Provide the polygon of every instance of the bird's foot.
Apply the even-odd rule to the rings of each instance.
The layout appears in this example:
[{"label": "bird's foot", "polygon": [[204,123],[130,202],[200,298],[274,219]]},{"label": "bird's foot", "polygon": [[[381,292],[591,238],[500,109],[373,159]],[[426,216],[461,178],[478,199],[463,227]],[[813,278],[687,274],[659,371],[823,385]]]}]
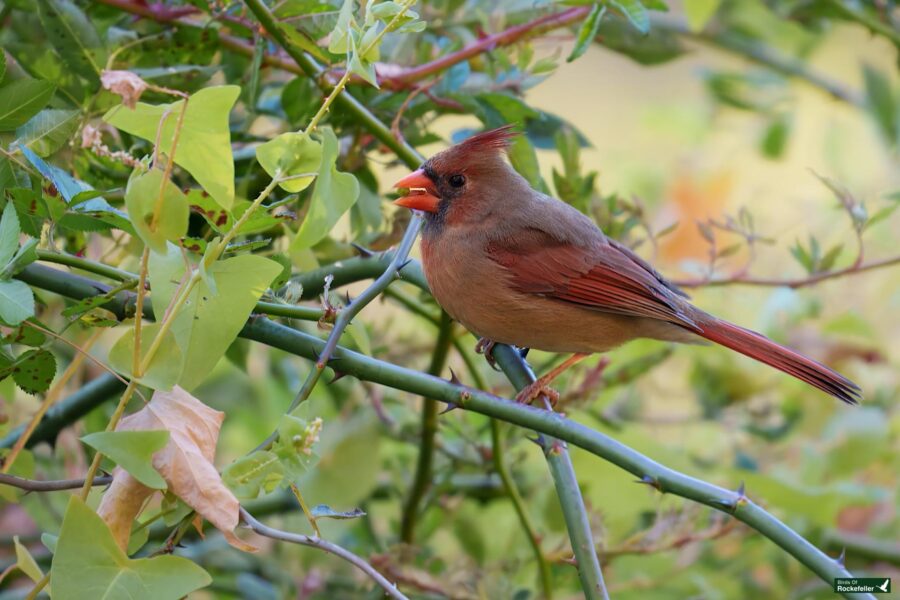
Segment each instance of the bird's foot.
[{"label": "bird's foot", "polygon": [[529,404],[542,395],[546,396],[551,408],[555,407],[560,398],[560,394],[550,387],[550,384],[561,374],[566,370],[589,355],[576,353],[546,374],[522,389],[516,397],[516,401],[519,403]]},{"label": "bird's foot", "polygon": [[485,355],[484,356],[491,368],[497,371],[501,371],[493,356],[493,349],[495,345],[494,341],[487,338],[481,337],[476,344],[475,349],[476,353]]},{"label": "bird's foot", "polygon": [[521,404],[530,404],[535,400],[542,396],[546,397],[550,404],[551,408],[555,408],[560,398],[560,394],[555,390],[549,386],[549,381],[545,381],[542,377],[522,389],[516,396],[515,401]]}]

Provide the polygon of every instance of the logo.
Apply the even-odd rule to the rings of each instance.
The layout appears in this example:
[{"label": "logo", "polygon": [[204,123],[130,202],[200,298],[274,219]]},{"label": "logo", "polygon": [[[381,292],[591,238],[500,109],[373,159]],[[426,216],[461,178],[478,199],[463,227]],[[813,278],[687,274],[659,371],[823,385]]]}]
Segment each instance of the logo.
[{"label": "logo", "polygon": [[860,593],[883,594],[891,593],[891,578],[868,578],[834,578],[833,589],[835,593]]}]

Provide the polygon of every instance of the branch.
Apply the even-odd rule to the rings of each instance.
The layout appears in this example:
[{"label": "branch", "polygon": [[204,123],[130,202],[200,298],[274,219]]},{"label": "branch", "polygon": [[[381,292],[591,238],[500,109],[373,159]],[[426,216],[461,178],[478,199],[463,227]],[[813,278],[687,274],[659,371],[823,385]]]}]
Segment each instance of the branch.
[{"label": "branch", "polygon": [[826,280],[833,279],[895,265],[900,264],[900,256],[888,258],[861,264],[854,264],[845,268],[814,274],[804,278],[789,279],[757,278],[740,276],[718,279],[699,279],[675,281],[676,285],[687,288],[712,287],[737,284],[742,285],[785,287],[794,289],[814,285]]},{"label": "branch", "polygon": [[691,31],[683,21],[667,17],[654,15],[651,20],[651,28],[663,31],[667,31],[708,46],[728,52],[787,76],[799,79],[825,92],[834,98],[859,107],[864,106],[864,101],[858,92],[847,88],[842,84],[821,73],[812,70],[802,61],[789,56],[785,56],[766,46],[745,41],[727,32],[707,30],[697,32]]},{"label": "branch", "polygon": [[[58,480],[32,480],[6,474],[0,474],[0,485],[6,485],[30,492],[48,492],[82,488],[85,482],[84,478],[80,479]],[[95,477],[92,484],[94,486],[105,486],[112,483],[112,476],[107,475]]]},{"label": "branch", "polygon": [[[590,600],[598,599],[609,600],[594,542],[590,522],[571,459],[565,444],[558,439],[539,435],[537,442],[544,452],[558,495],[575,557],[578,572],[585,595]],[[518,350],[506,345],[495,345],[492,352],[494,358],[514,386],[520,390],[536,380],[534,374],[522,360]],[[554,414],[547,401],[548,413]]]},{"label": "branch", "polygon": [[362,571],[378,584],[388,596],[397,600],[409,600],[395,586],[363,559],[340,546],[320,538],[278,530],[267,526],[258,521],[242,507],[240,511],[242,520],[257,534],[273,539],[316,548],[335,555],[352,564]]},{"label": "branch", "polygon": [[[40,422],[24,447],[30,448],[42,442],[52,442],[61,430],[70,425],[112,397],[118,395],[126,386],[115,376],[111,374],[104,374],[92,380],[77,391],[51,408]],[[26,429],[24,424],[9,432],[4,438],[0,439],[0,448],[8,448],[14,445]],[[47,271],[59,272],[48,268]]]},{"label": "branch", "polygon": [[584,18],[590,11],[591,6],[578,6],[561,12],[543,16],[526,23],[511,27],[503,31],[485,36],[459,50],[445,55],[430,62],[388,73],[383,69],[379,74],[379,83],[387,89],[398,90],[410,88],[416,82],[441,72],[459,63],[496,48],[513,44],[528,36],[537,35],[572,24]]},{"label": "branch", "polygon": [[881,561],[890,563],[896,566],[900,566],[900,542],[883,539],[877,539],[861,534],[832,529],[825,532],[823,545],[842,551],[848,551],[859,557],[874,561]]},{"label": "branch", "polygon": [[[770,539],[829,584],[836,577],[853,577],[840,563],[826,555],[796,532],[755,503],[731,491],[668,468],[603,434],[555,413],[501,399],[489,393],[453,384],[447,381],[338,347],[334,356],[340,359],[341,371],[365,381],[369,381],[455,405],[563,440],[608,461],[638,477],[641,482],[650,483],[661,492],[671,493],[730,514]],[[241,337],[263,343],[315,361],[325,344],[317,337],[278,324],[261,317],[254,317],[242,329]],[[105,293],[107,286],[79,276],[32,264],[15,276],[32,286],[78,299]],[[106,307],[114,312],[123,311],[131,292],[121,292]],[[152,303],[148,302],[145,314],[152,313]]]},{"label": "branch", "polygon": [[[415,475],[407,498],[404,504],[401,520],[401,540],[408,544],[414,543],[414,534],[420,503],[431,484],[432,474],[432,462],[435,446],[435,438],[438,427],[438,403],[430,398],[423,398],[424,404],[422,414],[421,437]],[[440,376],[446,363],[453,336],[452,320],[448,314],[442,311],[438,334],[428,371],[431,375]]]}]

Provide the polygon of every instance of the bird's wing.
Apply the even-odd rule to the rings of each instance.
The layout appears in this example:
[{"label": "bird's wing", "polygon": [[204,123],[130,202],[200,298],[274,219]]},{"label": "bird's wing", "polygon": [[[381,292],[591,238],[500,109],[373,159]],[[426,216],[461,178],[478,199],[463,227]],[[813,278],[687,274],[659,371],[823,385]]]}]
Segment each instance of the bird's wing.
[{"label": "bird's wing", "polygon": [[577,244],[557,238],[542,229],[528,227],[513,238],[493,240],[486,245],[487,256],[507,269],[514,287],[520,292],[534,294],[580,305],[594,310],[630,316],[652,318],[670,322],[695,330],[699,328],[688,313],[690,305],[682,299],[685,295],[628,248],[607,238],[599,238],[586,245]]}]

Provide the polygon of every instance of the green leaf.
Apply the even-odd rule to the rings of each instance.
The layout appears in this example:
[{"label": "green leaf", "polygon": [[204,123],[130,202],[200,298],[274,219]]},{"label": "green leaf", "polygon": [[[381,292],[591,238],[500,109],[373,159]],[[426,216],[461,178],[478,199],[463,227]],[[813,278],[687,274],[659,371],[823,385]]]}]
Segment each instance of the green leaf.
[{"label": "green leaf", "polygon": [[685,13],[689,28],[696,33],[703,30],[706,25],[716,12],[721,4],[722,0],[685,0],[684,5]]},{"label": "green leaf", "polygon": [[12,280],[4,281],[0,280],[0,321],[8,325],[17,325],[34,315],[34,296],[28,285],[18,280]]},{"label": "green leaf", "polygon": [[[289,179],[279,184],[282,189],[291,193],[300,192],[311,184],[322,163],[323,153],[323,148],[321,143],[311,138],[308,134],[292,132],[282,134],[256,148],[256,154],[257,160],[266,172],[273,178],[278,174],[279,179]],[[312,175],[299,177],[307,173]]]},{"label": "green leaf", "polygon": [[[231,147],[229,124],[229,112],[240,94],[240,87],[232,85],[203,88],[189,98],[182,129],[175,155],[175,162],[189,172],[206,191],[224,208],[230,208],[234,200],[234,164]],[[167,115],[160,134],[160,151],[170,155],[177,121],[184,102],[181,100],[171,104],[153,105],[139,102],[133,111],[121,104],[105,114],[104,120],[122,130],[155,143],[162,118]]]},{"label": "green leaf", "polygon": [[49,42],[66,65],[82,76],[94,83],[98,82],[101,70],[106,61],[106,54],[103,44],[92,23],[79,7],[68,0],[38,0],[38,13]]},{"label": "green leaf", "polygon": [[275,489],[284,480],[284,471],[278,456],[272,452],[262,450],[258,450],[236,460],[223,470],[222,475],[223,482],[235,495],[240,500],[252,500]]},{"label": "green leaf", "polygon": [[17,358],[13,374],[13,379],[20,388],[27,393],[34,394],[45,392],[50,387],[56,372],[56,360],[52,353],[43,349],[33,349],[24,353]]},{"label": "green leaf", "polygon": [[650,27],[649,18],[645,7],[639,0],[607,0],[607,4],[615,8],[623,14],[640,33],[645,34],[649,33]]},{"label": "green leaf", "polygon": [[[257,255],[242,255],[215,262],[207,271],[214,280],[218,293],[214,294],[205,281],[198,282],[171,329],[184,353],[184,370],[177,382],[187,390],[193,389],[206,377],[226,351],[246,322],[257,302],[272,281],[283,269],[279,263]],[[183,275],[184,267],[180,250],[170,243],[166,254],[151,253],[149,270],[151,285],[154,292],[151,297],[156,315],[163,314]]]},{"label": "green leaf", "polygon": [[353,16],[354,0],[344,0],[337,20],[334,28],[329,36],[329,40],[328,51],[337,54],[344,54],[350,51],[350,37],[351,29],[356,27],[356,22]]},{"label": "green leaf", "polygon": [[[171,328],[165,334],[158,351],[153,356],[139,382],[156,390],[170,390],[179,380],[185,365],[184,354]],[[135,346],[134,327],[129,327],[110,349],[108,357],[109,365],[117,371],[129,377],[133,377],[133,351]],[[159,333],[160,323],[144,324],[141,330],[141,338],[140,359],[142,364],[153,341]],[[164,314],[164,309],[155,311],[159,315]]]},{"label": "green leaf", "polygon": [[358,518],[365,516],[367,513],[363,510],[359,508],[355,508],[348,511],[337,511],[324,504],[319,504],[310,509],[310,515],[315,520],[323,518],[342,520]]},{"label": "green leaf", "polygon": [[20,79],[0,88],[0,131],[11,131],[25,124],[29,119],[40,111],[51,99],[55,91],[56,87],[52,82],[36,79]]},{"label": "green leaf", "polygon": [[20,543],[18,536],[13,536],[16,556],[16,566],[35,583],[39,582],[44,576],[43,572],[29,551],[24,545]]},{"label": "green leaf", "polygon": [[305,419],[289,414],[282,416],[277,428],[278,436],[271,450],[277,455],[287,477],[294,482],[304,475],[307,471],[318,459],[315,449],[322,426],[322,419],[316,419],[310,422]]},{"label": "green leaf", "polygon": [[53,109],[44,109],[17,130],[17,144],[31,147],[39,156],[46,157],[54,153],[70,140],[78,126],[81,113],[75,110]]},{"label": "green leaf", "polygon": [[0,52],[0,82],[2,82],[5,76],[6,70],[6,56],[5,52]]},{"label": "green leaf", "polygon": [[327,61],[328,59],[323,51],[307,33],[284,23],[278,23],[278,27],[282,32],[290,44],[322,61]]},{"label": "green leaf", "polygon": [[603,17],[606,11],[606,7],[599,4],[594,4],[586,20],[582,23],[577,36],[575,45],[570,54],[566,59],[567,62],[572,62],[582,56],[587,50],[596,37]]},{"label": "green leaf", "polygon": [[355,203],[359,195],[359,183],[352,174],[339,172],[335,166],[339,150],[337,138],[331,128],[322,128],[323,143],[322,150],[322,160],[310,201],[310,208],[291,246],[295,250],[310,248],[327,236],[340,217]]},{"label": "green leaf", "polygon": [[900,107],[892,91],[890,82],[884,74],[868,65],[864,65],[863,70],[866,94],[866,104],[885,139],[892,146],[897,145],[900,134]]},{"label": "green leaf", "polygon": [[765,132],[761,142],[761,150],[766,157],[772,159],[776,159],[782,156],[786,146],[790,131],[790,123],[787,117],[783,116],[778,116],[771,121]]},{"label": "green leaf", "polygon": [[169,441],[169,432],[164,430],[125,430],[98,432],[84,436],[80,439],[109,458],[146,486],[156,489],[166,489],[167,485],[163,478],[152,465],[153,454],[164,447]]},{"label": "green leaf", "polygon": [[0,268],[4,267],[12,258],[15,254],[19,245],[19,237],[21,232],[18,217],[13,202],[7,202],[0,219]]},{"label": "green leaf", "polygon": [[[189,209],[186,197],[176,185],[166,178],[162,170],[154,168],[144,173],[137,173],[129,180],[125,194],[125,205],[132,224],[139,237],[156,252],[166,252],[166,241],[174,241],[186,235],[189,216]],[[157,223],[153,226],[152,219],[161,193],[162,197]]]},{"label": "green leaf", "polygon": [[198,589],[210,584],[212,580],[202,568],[185,558],[173,556],[158,556],[153,558],[129,559],[117,545],[104,521],[78,497],[72,496],[69,501],[51,565],[51,582],[54,600],[81,600],[107,598],[127,598],[131,600],[177,600]]}]

